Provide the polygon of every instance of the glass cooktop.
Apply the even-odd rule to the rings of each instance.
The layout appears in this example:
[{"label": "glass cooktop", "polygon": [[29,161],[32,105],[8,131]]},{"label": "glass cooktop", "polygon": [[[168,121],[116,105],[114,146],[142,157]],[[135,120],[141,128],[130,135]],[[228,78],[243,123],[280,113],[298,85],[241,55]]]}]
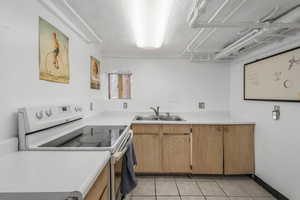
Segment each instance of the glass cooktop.
[{"label": "glass cooktop", "polygon": [[41,145],[41,147],[112,147],[117,141],[119,139],[126,128],[126,126],[111,126],[113,127],[105,126],[88,126],[74,131],[61,137],[51,141],[45,144]]}]

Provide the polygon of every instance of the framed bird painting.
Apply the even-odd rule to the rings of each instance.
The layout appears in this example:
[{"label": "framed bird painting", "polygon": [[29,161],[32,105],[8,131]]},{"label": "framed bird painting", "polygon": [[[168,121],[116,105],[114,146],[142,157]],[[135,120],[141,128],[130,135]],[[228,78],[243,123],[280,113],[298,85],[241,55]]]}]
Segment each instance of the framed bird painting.
[{"label": "framed bird painting", "polygon": [[296,102],[300,102],[300,47],[292,49],[282,52],[248,63],[244,65],[244,100],[265,101],[275,101]]}]

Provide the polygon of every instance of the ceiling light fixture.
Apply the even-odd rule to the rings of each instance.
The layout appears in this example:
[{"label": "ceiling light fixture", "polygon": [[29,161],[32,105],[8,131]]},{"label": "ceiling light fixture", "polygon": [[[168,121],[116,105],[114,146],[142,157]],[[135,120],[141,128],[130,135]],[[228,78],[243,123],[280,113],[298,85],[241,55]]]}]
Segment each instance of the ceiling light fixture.
[{"label": "ceiling light fixture", "polygon": [[132,0],[133,7],[132,14],[132,21],[135,38],[137,47],[147,49],[152,49],[161,48],[164,41],[165,34],[169,17],[171,12],[172,6],[174,0]]}]

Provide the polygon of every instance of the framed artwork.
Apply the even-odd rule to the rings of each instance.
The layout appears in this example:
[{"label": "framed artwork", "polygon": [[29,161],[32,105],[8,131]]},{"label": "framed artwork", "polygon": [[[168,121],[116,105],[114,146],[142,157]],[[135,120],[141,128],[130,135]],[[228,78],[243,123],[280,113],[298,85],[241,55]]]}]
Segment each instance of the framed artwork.
[{"label": "framed artwork", "polygon": [[296,102],[300,102],[300,47],[292,49],[267,57],[266,57],[244,65],[244,100],[269,101],[277,101]]},{"label": "framed artwork", "polygon": [[100,89],[100,61],[95,58],[91,56],[90,67],[90,74],[91,88],[94,89]]},{"label": "framed artwork", "polygon": [[131,78],[132,74],[122,73],[109,73],[108,76],[108,89],[109,95],[108,93],[109,99],[131,99]]},{"label": "framed artwork", "polygon": [[39,62],[40,76],[40,80],[44,80],[61,83],[69,83],[70,78],[69,61],[69,38],[56,28],[45,20],[39,17]]}]

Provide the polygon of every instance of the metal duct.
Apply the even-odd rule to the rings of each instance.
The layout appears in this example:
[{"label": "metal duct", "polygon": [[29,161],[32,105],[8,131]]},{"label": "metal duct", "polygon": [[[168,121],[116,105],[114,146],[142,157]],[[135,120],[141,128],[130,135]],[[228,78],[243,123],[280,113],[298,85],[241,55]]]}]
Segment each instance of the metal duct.
[{"label": "metal duct", "polygon": [[[274,34],[278,33],[283,30],[282,28],[278,28],[270,30],[265,28],[261,29],[254,29],[238,40],[229,45],[220,52],[215,55],[215,59],[223,59],[231,55],[239,52],[239,50],[243,49],[242,52],[246,52],[245,47],[254,46],[253,43],[258,43],[256,39],[265,35],[267,35],[265,39],[266,40],[271,40],[273,36],[268,36],[269,33],[271,35],[273,32]],[[289,11],[291,12],[286,13],[286,14],[279,17],[272,22],[279,23],[291,23],[300,21],[300,5],[299,5],[294,8]],[[263,43],[264,40],[259,41]]]}]

